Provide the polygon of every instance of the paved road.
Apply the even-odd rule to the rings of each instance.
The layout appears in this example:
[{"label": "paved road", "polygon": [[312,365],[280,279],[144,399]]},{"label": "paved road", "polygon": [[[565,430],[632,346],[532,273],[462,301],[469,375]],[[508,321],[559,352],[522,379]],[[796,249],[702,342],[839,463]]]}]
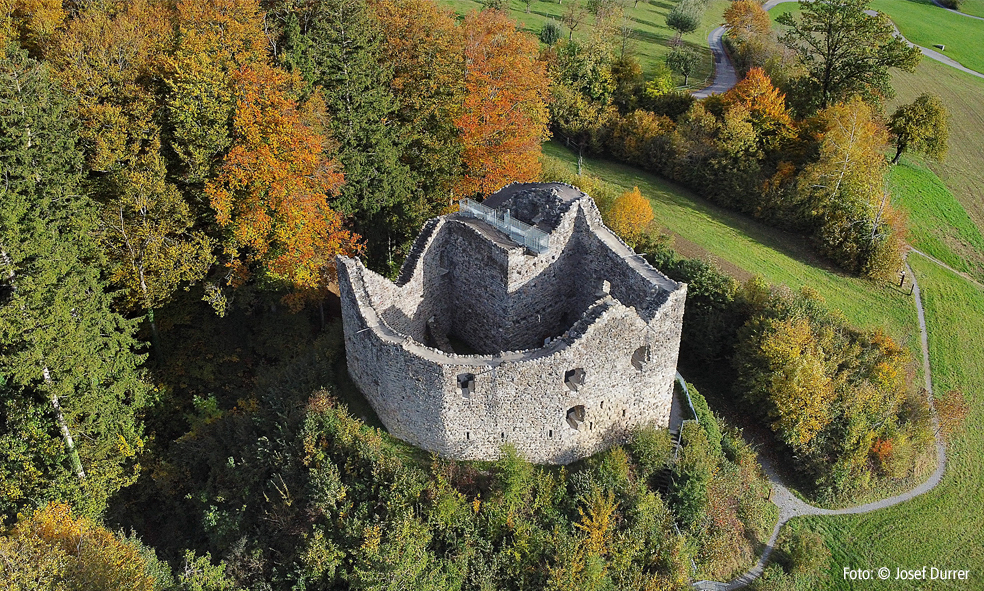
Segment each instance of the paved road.
[{"label": "paved road", "polygon": [[[699,99],[726,92],[738,82],[736,70],[732,61],[724,46],[723,37],[726,29],[722,26],[715,29],[708,35],[708,43],[715,61],[714,66],[715,70],[711,85],[693,93],[694,97]],[[984,78],[984,74],[968,68],[940,52],[910,43],[895,26],[896,35],[903,39],[909,46],[918,47],[924,56],[974,76]],[[770,0],[762,6],[767,11],[779,4],[799,1],[797,0]],[[984,20],[984,18],[953,11],[970,18]],[[935,4],[942,7],[938,0],[933,0]],[[875,11],[865,11],[869,14],[875,14]]]},{"label": "paved road", "polygon": [[701,90],[694,92],[693,96],[699,99],[726,92],[738,83],[736,70],[723,42],[725,30],[723,26],[715,29],[708,35],[708,42],[714,58],[714,76],[710,85]]}]

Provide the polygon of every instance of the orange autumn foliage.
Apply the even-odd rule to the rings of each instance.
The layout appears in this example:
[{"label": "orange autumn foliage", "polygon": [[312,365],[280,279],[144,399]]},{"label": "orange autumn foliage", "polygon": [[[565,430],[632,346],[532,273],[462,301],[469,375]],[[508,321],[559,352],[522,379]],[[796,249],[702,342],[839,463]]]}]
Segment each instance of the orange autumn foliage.
[{"label": "orange autumn foliage", "polygon": [[222,164],[217,178],[208,183],[206,190],[219,224],[227,230],[225,250],[232,271],[231,284],[240,285],[257,268],[269,279],[286,282],[301,292],[323,289],[331,277],[335,254],[356,254],[360,249],[358,237],[344,228],[341,216],[328,207],[328,198],[344,181],[336,162],[326,159],[321,151],[326,139],[305,124],[294,97],[301,84],[299,77],[269,66],[258,64],[239,68],[233,75],[236,109],[234,120],[234,143]]},{"label": "orange autumn foliage", "polygon": [[546,106],[549,82],[545,63],[538,60],[538,41],[531,36],[518,30],[516,25],[502,11],[471,12],[465,18],[463,24],[466,93],[461,113],[456,120],[463,146],[464,175],[456,191],[461,195],[488,194],[513,181],[528,182],[537,180],[540,173],[540,144],[548,135],[547,125],[549,116]]},{"label": "orange autumn foliage", "polygon": [[739,105],[748,109],[753,127],[761,143],[769,147],[775,147],[776,143],[792,136],[794,123],[785,103],[785,95],[776,88],[767,74],[761,68],[755,67],[749,70],[745,77],[734,87],[723,95],[723,99],[726,105]]}]

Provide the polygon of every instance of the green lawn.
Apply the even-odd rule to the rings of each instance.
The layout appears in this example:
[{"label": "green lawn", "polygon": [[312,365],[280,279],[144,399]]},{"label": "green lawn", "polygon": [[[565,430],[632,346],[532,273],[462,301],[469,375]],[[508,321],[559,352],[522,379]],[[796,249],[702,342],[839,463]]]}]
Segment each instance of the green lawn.
[{"label": "green lawn", "polygon": [[984,0],[961,0],[959,10],[962,12],[980,17],[984,17]]},{"label": "green lawn", "polygon": [[979,72],[984,72],[984,45],[981,40],[984,35],[984,21],[969,18],[950,12],[935,5],[929,0],[872,0],[871,5],[872,9],[882,11],[889,15],[904,36],[914,44],[933,49],[936,44],[946,45],[944,54],[969,68]]},{"label": "green lawn", "polygon": [[[642,0],[637,3],[627,2],[625,13],[633,33],[630,48],[642,65],[644,73],[649,76],[659,62],[663,61],[670,50],[667,44],[676,34],[665,25],[666,15],[676,2],[672,0],[659,0],[652,2]],[[701,27],[693,33],[683,37],[683,42],[703,57],[701,67],[690,77],[690,87],[701,88],[708,83],[713,70],[712,57],[707,44],[707,34],[723,22],[723,14],[730,0],[710,0],[705,11]],[[526,13],[526,2],[522,0],[509,0],[509,15],[520,23],[525,30],[538,35],[544,23],[550,20],[559,22],[565,11],[573,0],[560,4],[555,0],[530,2],[530,12]],[[483,4],[480,0],[438,0],[439,4],[447,6],[462,14],[482,8]],[[574,40],[585,39],[589,34],[594,21],[591,15],[574,32]],[[563,27],[565,37],[568,33],[567,27]],[[681,75],[677,83],[682,84],[683,80]]]},{"label": "green lawn", "polygon": [[909,212],[909,241],[914,247],[939,259],[958,270],[974,275],[979,279],[984,279],[984,237],[955,197],[937,176],[923,164],[903,158],[899,165],[892,167],[889,179],[889,186],[896,205]]},{"label": "green lawn", "polygon": [[[833,552],[832,567],[827,581],[802,581],[801,589],[984,589],[984,475],[981,459],[984,455],[984,349],[978,345],[984,342],[984,292],[917,255],[911,255],[910,262],[919,279],[926,311],[935,391],[940,395],[951,389],[961,389],[971,402],[973,409],[964,430],[949,447],[947,471],[943,481],[936,489],[907,503],[861,516],[815,517],[794,526],[811,528],[822,535]],[[970,581],[945,583],[892,581],[850,584],[843,580],[843,568],[919,568],[923,566],[972,570]]]},{"label": "green lawn", "polygon": [[[726,270],[740,277],[758,273],[770,282],[787,285],[793,289],[808,285],[818,290],[826,299],[829,306],[843,311],[851,322],[865,327],[887,327],[891,334],[902,340],[915,333],[915,313],[907,295],[891,286],[875,284],[868,281],[844,275],[823,264],[804,240],[798,236],[780,231],[742,215],[716,206],[672,183],[629,166],[601,160],[585,159],[585,171],[626,190],[636,186],[651,200],[657,222],[684,240],[678,240],[679,251],[689,256],[708,254]],[[555,142],[544,145],[546,155],[565,160],[573,168],[577,156]],[[917,342],[913,335],[909,341],[910,346]]]},{"label": "green lawn", "polygon": [[899,104],[910,102],[925,91],[940,95],[951,113],[949,152],[943,163],[929,163],[932,170],[937,173],[980,230],[984,228],[984,160],[982,146],[984,135],[984,80],[972,76],[931,60],[923,59],[914,74],[896,72],[893,76],[893,84],[898,96],[887,105],[887,110],[890,114]]}]

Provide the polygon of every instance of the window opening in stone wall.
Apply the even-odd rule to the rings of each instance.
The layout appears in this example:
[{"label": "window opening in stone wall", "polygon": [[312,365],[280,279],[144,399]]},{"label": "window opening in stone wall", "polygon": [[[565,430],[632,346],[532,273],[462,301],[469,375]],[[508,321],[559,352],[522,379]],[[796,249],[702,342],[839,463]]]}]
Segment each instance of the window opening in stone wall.
[{"label": "window opening in stone wall", "polygon": [[548,437],[552,438],[553,436],[553,430],[549,430],[548,433]]},{"label": "window opening in stone wall", "polygon": [[651,360],[651,349],[650,345],[644,345],[635,350],[631,360],[632,364],[637,370],[642,371],[646,369]]},{"label": "window opening in stone wall", "polygon": [[504,440],[505,438],[505,434],[503,431],[501,434],[501,439]]},{"label": "window opening in stone wall", "polygon": [[466,432],[466,440],[470,440],[470,432]]},{"label": "window opening in stone wall", "polygon": [[622,412],[622,417],[625,417],[626,415],[626,410],[623,409]]},{"label": "window opening in stone wall", "polygon": [[475,375],[470,373],[466,373],[457,375],[457,382],[458,386],[461,390],[462,396],[466,398],[470,398],[475,389]]},{"label": "window opening in stone wall", "polygon": [[566,414],[566,419],[571,428],[579,430],[585,419],[585,407],[582,405],[578,405],[569,409]]},{"label": "window opening in stone wall", "polygon": [[593,422],[590,422],[589,425],[589,430],[593,430]]},{"label": "window opening in stone wall", "polygon": [[580,387],[584,385],[585,381],[585,372],[583,368],[577,368],[565,372],[564,381],[568,388],[573,391],[578,391]]}]

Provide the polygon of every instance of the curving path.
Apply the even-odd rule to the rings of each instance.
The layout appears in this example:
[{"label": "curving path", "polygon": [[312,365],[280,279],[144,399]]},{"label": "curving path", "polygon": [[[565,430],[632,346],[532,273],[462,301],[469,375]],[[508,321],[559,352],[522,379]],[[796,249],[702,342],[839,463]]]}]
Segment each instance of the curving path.
[{"label": "curving path", "polygon": [[[708,42],[714,58],[714,76],[710,85],[691,94],[699,99],[726,92],[738,82],[737,75],[733,62],[722,41],[726,29],[722,26],[713,30],[708,37]],[[913,44],[903,36],[893,22],[895,29],[896,35],[912,47],[917,47],[924,56],[969,74],[979,77],[984,79],[984,74],[968,68],[938,51]],[[799,1],[797,0],[770,0],[762,6],[767,11],[779,4]],[[973,19],[984,20],[984,18],[963,13],[946,8],[937,0],[932,0],[936,5]],[[869,14],[874,15],[876,11],[865,11]]]},{"label": "curving path", "polygon": [[931,0],[935,5],[956,14],[966,17],[978,20],[984,20],[984,17],[981,17],[964,13],[956,9],[950,8],[941,3],[939,0]]},{"label": "curving path", "polygon": [[928,479],[908,492],[874,502],[842,509],[827,509],[813,506],[798,498],[783,484],[768,458],[759,455],[760,463],[773,488],[772,501],[780,509],[780,515],[767,544],[757,563],[747,572],[727,583],[712,581],[699,581],[692,586],[696,589],[710,591],[728,591],[745,587],[761,575],[770,557],[782,528],[789,519],[802,516],[862,514],[888,507],[910,500],[935,488],[941,480],[945,470],[946,454],[933,401],[933,394],[925,316],[918,283],[912,270],[906,262],[906,269],[913,284],[913,295],[920,330],[925,386],[932,416],[937,457],[937,467]]}]

